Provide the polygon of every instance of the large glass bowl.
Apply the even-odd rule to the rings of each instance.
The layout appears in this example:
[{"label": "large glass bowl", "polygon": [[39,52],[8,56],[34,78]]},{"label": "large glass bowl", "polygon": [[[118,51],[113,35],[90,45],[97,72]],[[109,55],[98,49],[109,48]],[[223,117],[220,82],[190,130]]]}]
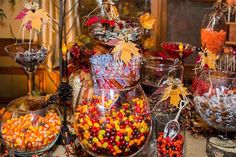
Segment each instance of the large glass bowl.
[{"label": "large glass bowl", "polygon": [[139,153],[149,141],[152,128],[151,116],[149,106],[147,100],[143,91],[140,85],[138,85],[120,90],[116,89],[106,89],[96,88],[92,86],[87,86],[82,89],[79,97],[78,104],[75,110],[75,114],[74,116],[75,120],[74,127],[79,140],[84,149],[89,153],[94,156],[133,156]]},{"label": "large glass bowl", "polygon": [[195,86],[194,93],[194,97],[195,107],[198,112],[203,119],[211,126],[223,132],[236,131],[236,72],[229,72],[217,71],[205,70],[198,78]]},{"label": "large glass bowl", "polygon": [[36,154],[41,154],[46,151],[50,149],[54,144],[58,138],[60,134],[61,120],[60,112],[55,105],[47,105],[45,97],[31,97],[30,101],[26,102],[24,97],[22,97],[17,99],[10,102],[5,113],[10,118],[1,122],[1,136],[5,146],[15,154],[19,156],[28,156]]}]

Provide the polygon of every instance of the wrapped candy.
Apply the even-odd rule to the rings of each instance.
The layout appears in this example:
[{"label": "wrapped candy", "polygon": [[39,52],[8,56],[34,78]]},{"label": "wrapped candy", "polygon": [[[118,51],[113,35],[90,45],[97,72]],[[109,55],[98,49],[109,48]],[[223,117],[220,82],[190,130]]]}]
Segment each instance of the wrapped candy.
[{"label": "wrapped candy", "polygon": [[96,86],[100,87],[101,88],[113,88],[120,89],[131,86],[138,82],[140,78],[141,57],[134,57],[130,60],[128,64],[124,64],[126,63],[120,61],[116,61],[112,55],[108,54],[105,55],[100,55],[91,57],[90,61],[92,66],[93,79]]}]

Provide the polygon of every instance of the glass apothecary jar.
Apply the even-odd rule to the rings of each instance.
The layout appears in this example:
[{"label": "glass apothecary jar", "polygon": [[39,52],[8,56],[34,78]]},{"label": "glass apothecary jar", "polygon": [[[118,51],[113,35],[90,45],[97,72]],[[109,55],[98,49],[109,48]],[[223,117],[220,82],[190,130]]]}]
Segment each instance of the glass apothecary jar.
[{"label": "glass apothecary jar", "polygon": [[236,76],[235,72],[218,71],[208,70],[204,70],[200,75],[197,80],[197,82],[195,86],[194,95],[195,108],[202,118],[211,126],[223,132],[236,131]]},{"label": "glass apothecary jar", "polygon": [[60,134],[61,122],[61,117],[60,113],[58,109],[55,105],[48,105],[45,97],[37,96],[33,96],[27,101],[27,105],[25,102],[25,98],[23,97],[19,98],[14,101],[10,102],[4,114],[6,114],[7,120],[1,122],[1,135],[4,145],[15,154],[19,156],[31,156],[36,154],[39,155],[50,149],[54,145]]},{"label": "glass apothecary jar", "polygon": [[148,98],[151,110],[151,113],[159,120],[162,118],[166,118],[170,116],[171,113],[176,111],[176,108],[173,108],[170,104],[170,100],[168,99],[164,101],[161,101],[163,94],[164,91],[167,86],[165,83],[169,77],[182,81],[184,68],[182,65],[181,61],[178,60],[157,58],[148,58],[142,69],[142,86]]},{"label": "glass apothecary jar", "polygon": [[83,88],[79,97],[78,104],[76,107],[74,116],[75,120],[74,127],[79,140],[84,149],[89,153],[94,156],[133,156],[139,153],[149,141],[152,128],[151,116],[150,111],[147,100],[141,87],[138,83],[137,85],[129,88],[119,89],[107,89],[97,88],[97,86],[87,86]]},{"label": "glass apothecary jar", "polygon": [[168,157],[166,156],[175,157],[184,157],[186,153],[185,140],[185,130],[184,125],[182,125],[180,126],[180,130],[179,132],[174,139],[171,140],[169,137],[164,137],[164,131],[165,127],[169,120],[169,118],[164,118],[166,119],[162,119],[162,121],[157,121],[156,130],[157,151],[157,157]]}]

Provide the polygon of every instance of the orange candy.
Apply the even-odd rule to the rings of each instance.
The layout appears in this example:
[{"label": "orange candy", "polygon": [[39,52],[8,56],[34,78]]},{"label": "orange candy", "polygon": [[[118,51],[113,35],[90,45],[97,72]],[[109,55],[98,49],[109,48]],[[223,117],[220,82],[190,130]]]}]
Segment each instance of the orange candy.
[{"label": "orange candy", "polygon": [[226,39],[226,32],[222,30],[221,30],[218,32],[213,30],[207,29],[202,29],[201,32],[201,39],[202,47],[207,49],[211,52],[217,55],[218,54],[220,53],[223,47],[224,43]]},{"label": "orange candy", "polygon": [[59,133],[61,124],[60,117],[55,113],[48,113],[45,117],[41,117],[40,115],[31,114],[27,114],[23,116],[21,116],[17,118],[13,118],[8,120],[2,124],[2,136],[7,145],[11,147],[14,146],[11,144],[14,144],[15,149],[18,151],[33,151],[41,149],[45,147],[54,141]]}]

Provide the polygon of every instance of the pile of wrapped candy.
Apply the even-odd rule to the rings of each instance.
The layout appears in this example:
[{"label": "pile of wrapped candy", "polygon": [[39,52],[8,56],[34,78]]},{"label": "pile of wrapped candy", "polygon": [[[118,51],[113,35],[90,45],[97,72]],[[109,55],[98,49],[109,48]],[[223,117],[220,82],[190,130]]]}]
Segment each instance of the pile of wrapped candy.
[{"label": "pile of wrapped candy", "polygon": [[104,104],[109,110],[105,110],[98,109],[103,100],[102,97],[93,95],[92,100],[84,100],[81,105],[77,106],[75,116],[75,123],[74,127],[79,138],[83,146],[93,154],[103,155],[110,156],[127,156],[132,155],[138,151],[139,151],[147,140],[148,139],[151,127],[151,118],[146,105],[144,98],[134,98],[128,102],[116,102],[116,103],[112,100],[105,100]]},{"label": "pile of wrapped candy", "polygon": [[118,20],[120,21],[115,20],[111,20],[104,18],[106,17],[95,16],[90,18],[86,21],[85,25],[90,27],[90,35],[99,40],[100,41],[107,42],[110,40],[117,39],[117,37],[122,35],[122,36],[126,35],[130,41],[136,41],[140,39],[142,34],[143,30],[140,24],[134,21],[131,21],[131,19],[125,20]]},{"label": "pile of wrapped candy", "polygon": [[235,131],[236,129],[236,116],[235,112],[236,108],[236,89],[225,91],[223,91],[216,87],[215,92],[210,95],[207,93],[205,93],[201,96],[197,96],[195,97],[196,109],[205,120],[207,122],[216,128],[220,129],[221,130],[228,130]]},{"label": "pile of wrapped candy", "polygon": [[92,72],[95,85],[96,86],[100,88],[109,89],[123,89],[134,85],[139,81],[140,77],[141,58],[139,57],[133,57],[129,64],[125,64],[124,62],[120,61],[116,61],[112,55],[108,54],[104,55],[99,55],[91,57],[90,61],[92,66]]},{"label": "pile of wrapped candy", "polygon": [[42,63],[45,59],[47,55],[47,48],[46,50],[43,46],[42,48],[38,50],[34,49],[30,50],[26,50],[25,52],[18,52],[15,57],[14,60],[21,65],[27,68],[26,70],[32,72],[35,70],[36,66],[37,66]]},{"label": "pile of wrapped candy", "polygon": [[37,151],[43,149],[54,142],[57,138],[59,136],[61,123],[59,115],[56,113],[47,113],[45,117],[35,114],[28,114],[15,118],[10,119],[3,123],[2,122],[1,131],[3,140],[7,145],[7,146],[11,148],[14,146],[15,151],[24,151],[28,152]]}]

